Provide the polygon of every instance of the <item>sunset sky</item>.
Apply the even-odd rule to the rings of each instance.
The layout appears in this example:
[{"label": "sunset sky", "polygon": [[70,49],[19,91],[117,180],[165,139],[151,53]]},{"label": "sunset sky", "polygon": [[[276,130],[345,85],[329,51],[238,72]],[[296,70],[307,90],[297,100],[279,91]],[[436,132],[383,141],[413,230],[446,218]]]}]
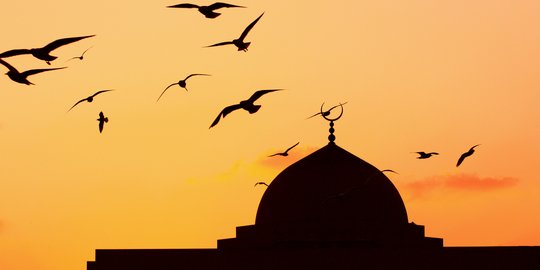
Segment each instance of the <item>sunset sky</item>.
[{"label": "sunset sky", "polygon": [[[195,10],[165,8],[182,1],[9,1],[2,4],[0,53],[13,49],[41,47],[59,38],[97,35],[57,49],[52,54],[59,57],[51,66],[68,68],[30,76],[31,86],[15,83],[3,74],[8,70],[0,65],[0,270],[84,270],[88,260],[94,260],[95,248],[185,248],[216,247],[216,240],[235,236],[235,226],[253,224],[264,186],[253,187],[256,181],[270,181],[287,166],[327,144],[328,123],[319,118],[305,119],[318,111],[323,102],[329,106],[346,101],[344,115],[336,124],[336,144],[380,169],[392,169],[400,173],[388,175],[401,194],[407,208],[409,220],[426,226],[426,235],[443,238],[446,246],[540,245],[540,124],[540,0],[444,1],[413,0],[343,1],[227,1],[247,8],[220,9],[221,16],[211,21]],[[233,112],[211,129],[207,128],[223,108],[248,98],[257,89],[285,88],[260,98],[261,110],[252,116],[244,111]],[[208,45],[238,38],[246,26],[265,12],[245,40],[252,42],[248,52],[238,52],[233,45],[205,49]],[[27,54],[3,59],[20,71],[50,67]],[[188,91],[174,85],[156,102],[164,88],[192,73],[212,74],[188,79]],[[116,90],[97,96],[92,103],[83,102],[67,113],[75,102],[105,88]],[[476,153],[457,168],[455,164],[459,156],[477,143]],[[435,151],[441,154],[425,160],[416,159],[415,151]],[[284,150],[299,141],[288,157],[266,158],[271,154]],[[101,110],[110,120],[99,134],[97,116]],[[90,47],[83,60],[67,61]],[[214,3],[207,1],[192,2],[204,5]]]}]

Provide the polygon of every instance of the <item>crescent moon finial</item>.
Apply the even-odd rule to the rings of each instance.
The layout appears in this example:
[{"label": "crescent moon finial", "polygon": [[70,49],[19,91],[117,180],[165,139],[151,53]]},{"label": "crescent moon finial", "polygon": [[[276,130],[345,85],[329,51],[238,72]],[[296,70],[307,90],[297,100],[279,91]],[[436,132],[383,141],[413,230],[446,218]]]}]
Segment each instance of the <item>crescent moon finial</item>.
[{"label": "crescent moon finial", "polygon": [[343,104],[341,103],[339,104],[341,111],[339,115],[335,118],[329,118],[327,117],[330,113],[331,110],[324,112],[322,110],[324,103],[321,106],[321,115],[322,115],[324,119],[331,122],[339,120],[342,117],[343,113]]},{"label": "crescent moon finial", "polygon": [[328,116],[333,108],[338,107],[336,106],[332,107],[331,109],[327,111],[323,111],[324,102],[321,106],[321,108],[320,112],[324,119],[330,122],[330,130],[329,128],[330,135],[328,136],[329,142],[330,144],[334,144],[334,142],[336,138],[334,134],[335,129],[333,128],[334,126],[334,121],[336,121],[340,119],[342,117],[343,113],[343,105],[341,102],[338,106],[340,107],[341,111],[339,115],[337,117],[333,118],[329,118]]}]

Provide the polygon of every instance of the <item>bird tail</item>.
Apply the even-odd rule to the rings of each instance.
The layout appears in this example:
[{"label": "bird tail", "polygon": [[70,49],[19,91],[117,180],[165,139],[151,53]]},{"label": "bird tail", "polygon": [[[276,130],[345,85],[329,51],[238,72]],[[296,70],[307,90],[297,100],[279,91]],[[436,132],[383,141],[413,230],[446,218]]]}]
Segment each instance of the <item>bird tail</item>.
[{"label": "bird tail", "polygon": [[260,109],[261,105],[255,105],[253,106],[249,108],[248,107],[248,112],[251,114],[255,113]]},{"label": "bird tail", "polygon": [[246,42],[244,43],[243,43],[241,47],[238,48],[238,51],[247,51],[248,47],[250,46],[251,42]]}]

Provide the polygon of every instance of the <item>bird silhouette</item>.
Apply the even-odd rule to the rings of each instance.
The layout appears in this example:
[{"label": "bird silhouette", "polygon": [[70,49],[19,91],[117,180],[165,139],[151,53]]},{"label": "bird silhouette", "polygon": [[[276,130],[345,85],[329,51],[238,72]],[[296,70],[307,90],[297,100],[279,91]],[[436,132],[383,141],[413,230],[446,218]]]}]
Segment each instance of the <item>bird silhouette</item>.
[{"label": "bird silhouette", "polygon": [[50,62],[55,60],[58,57],[50,55],[52,51],[60,47],[83,39],[95,36],[96,35],[89,35],[87,36],[75,37],[59,39],[50,43],[42,48],[22,49],[16,49],[4,52],[5,53],[0,54],[0,58],[12,57],[13,56],[25,54],[30,54],[39,59],[44,61],[50,65]]},{"label": "bird silhouette", "polygon": [[90,49],[93,47],[90,47],[84,51],[80,56],[76,56],[71,58],[66,61],[66,62],[72,60],[76,59],[83,60],[84,58],[85,53]]},{"label": "bird silhouette", "polygon": [[47,71],[62,69],[67,68],[65,67],[55,68],[41,69],[37,69],[29,70],[22,72],[20,72],[8,63],[2,59],[0,57],[0,64],[1,64],[8,68],[8,73],[4,73],[12,80],[19,83],[29,85],[33,85],[33,83],[29,81],[28,81],[27,77],[31,75],[32,75]]},{"label": "bird silhouette", "polygon": [[425,159],[429,158],[434,155],[439,155],[439,153],[435,152],[428,152],[430,153],[422,152],[413,152],[411,153],[416,153],[420,155],[416,158],[419,159]]},{"label": "bird silhouette", "polygon": [[99,91],[88,97],[80,100],[73,105],[68,111],[68,112],[80,103],[86,101],[91,103],[92,102],[93,102],[94,97],[102,93],[106,92],[113,91],[113,89],[108,89],[110,90],[103,90]]},{"label": "bird silhouette", "polygon": [[256,182],[254,186],[255,187],[258,185],[264,185],[268,187],[269,185],[267,183],[263,182]]},{"label": "bird silhouette", "polygon": [[380,171],[383,173],[386,172],[391,172],[396,174],[400,174],[395,171],[390,169],[385,169]]},{"label": "bird silhouette", "polygon": [[[347,104],[347,102],[343,103],[338,104],[340,105],[336,105],[332,107],[328,110],[323,112],[319,112],[307,118],[308,119],[312,118],[318,115],[325,116],[326,116],[330,115],[331,111],[336,108],[343,105]],[[323,105],[324,107],[324,102]]]},{"label": "bird silhouette", "polygon": [[176,83],[174,83],[166,87],[165,89],[158,98],[156,102],[159,101],[159,100],[166,91],[171,87],[175,85],[178,85],[183,88],[184,88],[187,92],[188,90],[186,86],[186,80],[193,76],[212,76],[208,74],[192,74],[188,76],[183,80],[181,80]]},{"label": "bird silhouette", "polygon": [[472,146],[469,150],[461,155],[457,162],[456,167],[459,167],[460,165],[464,160],[466,158],[470,156],[476,151],[473,149],[481,144],[477,144],[477,145]]},{"label": "bird silhouette", "polygon": [[249,32],[264,14],[264,11],[262,14],[249,25],[247,26],[238,39],[235,39],[232,41],[217,43],[206,47],[212,47],[226,45],[231,44],[235,45],[238,49],[238,51],[242,51],[246,52],[251,43],[252,42],[244,42],[244,40]]},{"label": "bird silhouette", "polygon": [[299,142],[294,145],[290,147],[285,151],[280,153],[277,153],[269,156],[267,157],[279,156],[277,155],[282,156],[287,156],[289,155],[288,152],[299,144]]},{"label": "bird silhouette", "polygon": [[212,19],[217,17],[221,15],[221,13],[214,12],[214,10],[222,8],[245,8],[244,6],[240,6],[226,3],[218,2],[208,6],[199,6],[194,4],[186,3],[179,4],[170,6],[167,7],[170,8],[197,8],[199,12],[203,14],[206,18]]},{"label": "bird silhouette", "polygon": [[220,119],[226,117],[230,113],[234,111],[239,109],[243,109],[247,111],[251,114],[256,113],[260,109],[261,105],[254,105],[254,102],[264,95],[268,93],[282,90],[284,89],[272,89],[268,90],[261,90],[257,91],[248,99],[240,102],[240,103],[226,107],[222,110],[213,122],[209,128],[212,128],[213,126],[217,125]]},{"label": "bird silhouette", "polygon": [[104,127],[104,123],[107,123],[109,121],[108,117],[105,117],[103,113],[104,112],[100,112],[99,114],[99,118],[96,120],[99,121],[99,132],[102,133]]}]

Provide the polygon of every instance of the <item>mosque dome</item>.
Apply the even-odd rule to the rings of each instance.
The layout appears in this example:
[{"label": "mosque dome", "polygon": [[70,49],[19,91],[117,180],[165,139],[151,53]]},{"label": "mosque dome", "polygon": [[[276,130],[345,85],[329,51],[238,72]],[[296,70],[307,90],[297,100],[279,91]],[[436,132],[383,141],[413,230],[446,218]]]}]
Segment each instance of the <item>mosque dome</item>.
[{"label": "mosque dome", "polygon": [[407,212],[399,192],[385,174],[375,167],[331,142],[327,145],[293,164],[280,173],[271,183],[264,193],[258,208],[255,225],[270,228],[274,231],[298,231],[290,235],[298,235],[310,230],[313,237],[331,238],[340,233],[347,239],[391,237],[402,230],[408,223]]}]

